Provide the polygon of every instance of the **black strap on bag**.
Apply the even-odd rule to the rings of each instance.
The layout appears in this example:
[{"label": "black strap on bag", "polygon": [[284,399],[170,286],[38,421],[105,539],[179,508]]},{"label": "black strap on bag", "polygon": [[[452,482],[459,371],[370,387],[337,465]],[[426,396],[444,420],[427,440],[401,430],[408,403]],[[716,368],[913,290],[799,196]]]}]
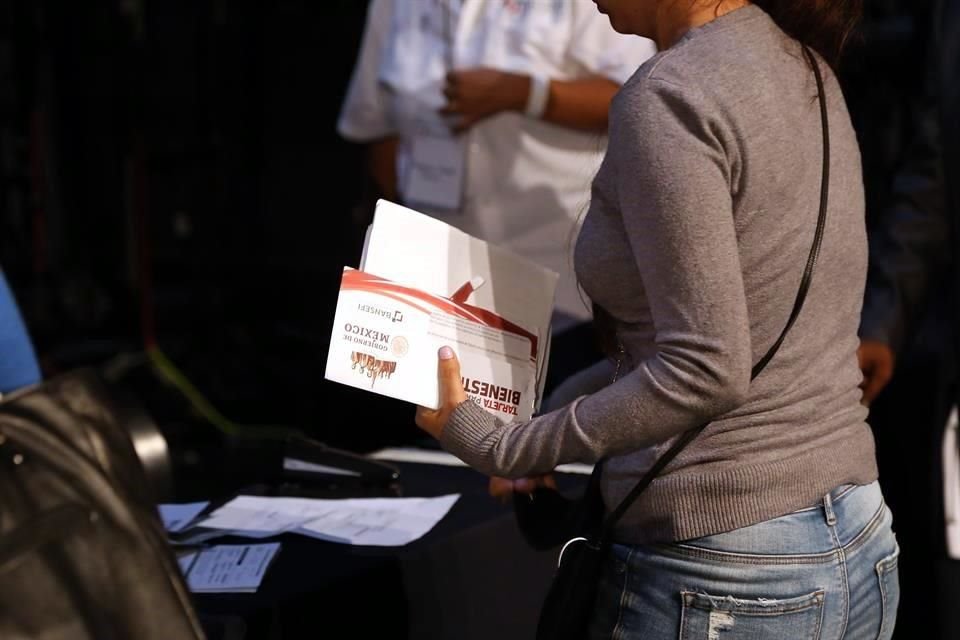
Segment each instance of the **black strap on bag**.
[{"label": "black strap on bag", "polygon": [[[683,433],[643,476],[624,499],[603,519],[599,529],[585,532],[589,537],[578,537],[568,541],[561,550],[557,571],[541,612],[537,635],[537,640],[561,640],[585,637],[596,595],[604,553],[611,542],[615,526],[630,507],[662,470],[707,427],[707,423]],[[808,292],[824,235],[828,205],[830,173],[830,139],[827,107],[823,79],[819,64],[811,51],[804,45],[803,51],[813,70],[816,79],[822,124],[823,160],[819,214],[813,242],[790,316],[779,337],[752,369],[751,382],[760,374],[776,354],[799,315]],[[601,460],[593,471],[587,492],[599,491],[599,480],[603,464]]]}]

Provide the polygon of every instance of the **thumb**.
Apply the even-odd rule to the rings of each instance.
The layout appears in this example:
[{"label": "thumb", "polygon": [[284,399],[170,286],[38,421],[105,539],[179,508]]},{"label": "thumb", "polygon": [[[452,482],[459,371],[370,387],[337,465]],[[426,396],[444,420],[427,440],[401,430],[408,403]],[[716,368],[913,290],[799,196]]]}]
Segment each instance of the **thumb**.
[{"label": "thumb", "polygon": [[459,361],[454,352],[448,345],[440,348],[438,354],[439,360],[438,364],[439,396],[441,407],[459,405],[466,397],[461,378]]}]

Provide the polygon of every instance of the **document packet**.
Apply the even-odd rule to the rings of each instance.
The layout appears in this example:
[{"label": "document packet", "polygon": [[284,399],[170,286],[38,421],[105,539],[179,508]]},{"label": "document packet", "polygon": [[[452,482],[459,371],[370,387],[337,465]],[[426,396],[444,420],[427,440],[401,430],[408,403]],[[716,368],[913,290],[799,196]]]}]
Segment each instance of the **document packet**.
[{"label": "document packet", "polygon": [[438,349],[444,345],[453,348],[460,361],[462,382],[469,398],[482,407],[508,422],[529,419],[535,407],[539,337],[532,332],[490,311],[410,287],[362,271],[344,268],[326,367],[325,377],[330,380],[431,408],[438,407]]}]

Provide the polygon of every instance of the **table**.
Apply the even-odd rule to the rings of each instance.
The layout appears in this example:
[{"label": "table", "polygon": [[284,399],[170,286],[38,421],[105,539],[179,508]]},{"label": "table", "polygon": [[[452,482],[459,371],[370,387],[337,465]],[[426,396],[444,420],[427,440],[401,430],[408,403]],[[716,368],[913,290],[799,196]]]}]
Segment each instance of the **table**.
[{"label": "table", "polygon": [[[502,504],[487,495],[487,478],[470,469],[398,462],[404,496],[438,496],[456,492],[462,495],[446,517],[423,538],[401,548],[353,547],[290,534],[277,537],[283,546],[257,594],[195,594],[196,608],[211,629],[211,640],[241,638],[334,638],[489,639],[508,640],[533,638],[537,615],[555,566],[556,552],[533,552],[521,538],[510,503]],[[557,480],[563,490],[577,491],[587,480],[582,476],[562,474]],[[224,538],[223,542],[250,543],[246,538]]]}]

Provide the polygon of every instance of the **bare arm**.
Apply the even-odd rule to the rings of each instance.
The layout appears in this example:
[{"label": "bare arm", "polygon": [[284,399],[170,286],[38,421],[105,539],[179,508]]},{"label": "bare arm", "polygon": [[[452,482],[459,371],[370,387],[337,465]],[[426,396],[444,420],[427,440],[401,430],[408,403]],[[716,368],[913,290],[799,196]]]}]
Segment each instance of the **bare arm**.
[{"label": "bare arm", "polygon": [[608,122],[608,111],[611,100],[619,89],[619,85],[609,79],[601,77],[592,77],[569,81],[553,80],[550,84],[549,97],[543,119],[552,123],[572,128],[590,131],[606,131]]},{"label": "bare arm", "polygon": [[[460,118],[453,129],[460,131],[467,129],[485,118],[507,111],[524,112],[531,87],[531,77],[524,74],[506,72],[488,68],[476,68],[454,71],[449,74],[444,92],[448,102],[442,113]],[[592,76],[573,80],[550,80],[547,104],[542,119],[551,123],[578,130],[604,132],[607,127],[609,103],[620,87],[617,83],[604,77]]]}]

